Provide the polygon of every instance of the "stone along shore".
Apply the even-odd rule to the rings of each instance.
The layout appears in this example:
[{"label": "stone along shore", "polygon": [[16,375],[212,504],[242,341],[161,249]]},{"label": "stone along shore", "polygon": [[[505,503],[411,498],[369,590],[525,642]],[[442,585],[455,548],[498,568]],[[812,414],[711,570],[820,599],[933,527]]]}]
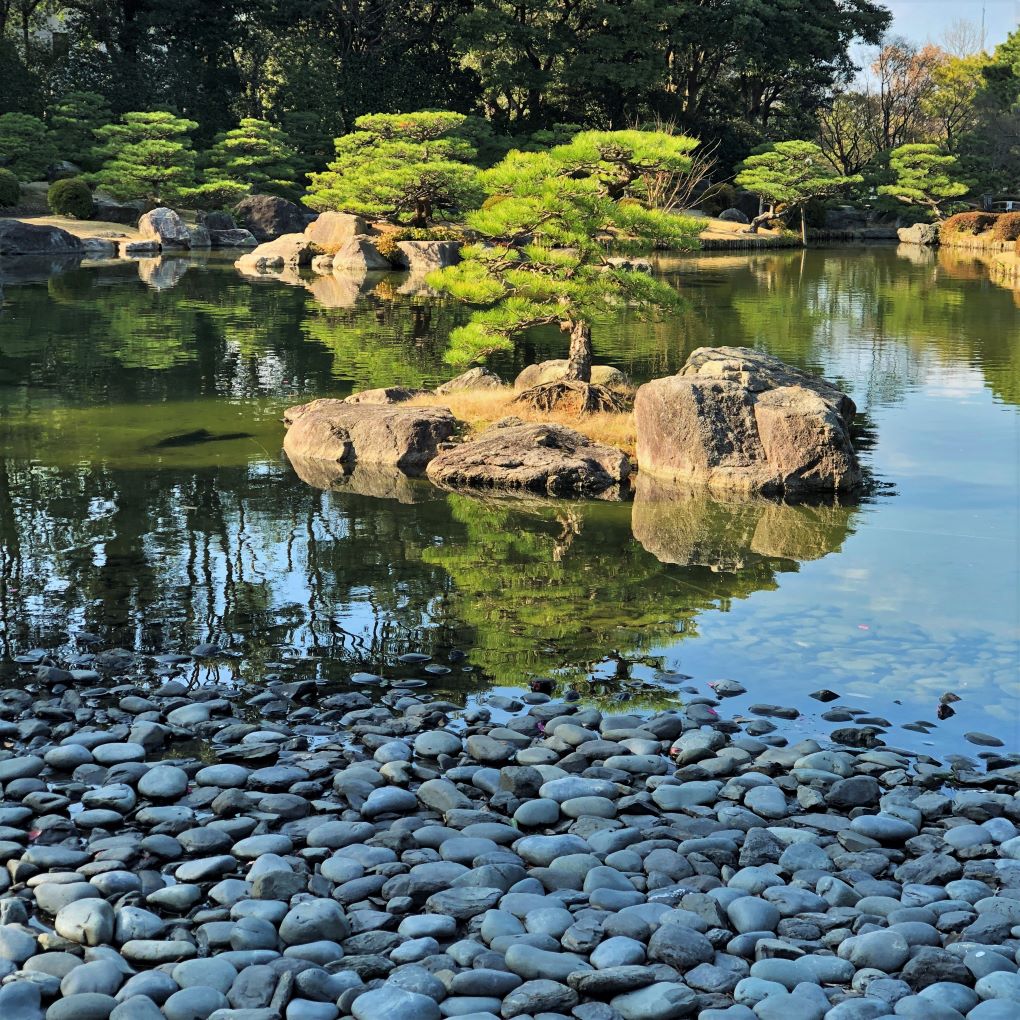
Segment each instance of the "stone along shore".
[{"label": "stone along shore", "polygon": [[[649,715],[611,715],[530,692],[465,710],[398,683],[374,701],[361,692],[326,695],[311,682],[195,689],[173,673],[183,658],[144,663],[106,652],[91,669],[71,672],[42,664],[28,688],[0,694],[0,1016],[5,1020],[334,1020],[437,1020],[441,1017],[603,1020],[877,1020],[1015,1020],[1020,1014],[1020,769],[1014,757],[988,752],[985,771],[958,771],[947,789],[947,768],[908,750],[788,741],[761,719],[743,727],[716,714],[712,698],[693,697],[681,708]],[[874,733],[850,726],[833,735],[873,743]]]}]

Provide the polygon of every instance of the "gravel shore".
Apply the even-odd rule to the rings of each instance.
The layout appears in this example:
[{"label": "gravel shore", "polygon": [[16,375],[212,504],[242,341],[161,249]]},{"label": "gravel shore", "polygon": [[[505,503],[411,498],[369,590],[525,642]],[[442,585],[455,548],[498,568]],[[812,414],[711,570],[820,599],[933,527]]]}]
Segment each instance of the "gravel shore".
[{"label": "gravel shore", "polygon": [[193,688],[180,675],[192,658],[108,651],[73,671],[47,661],[26,662],[25,685],[0,692],[0,1020],[411,1020],[525,1018],[536,1020],[882,1020],[1018,1020],[1020,1008],[1020,765],[1009,751],[986,753],[984,769],[951,768],[926,755],[878,744],[865,725],[836,731],[843,744],[783,737],[781,724],[729,721],[714,698],[693,696],[672,711],[615,715],[527,690],[465,709],[412,686],[329,694],[309,681]]}]

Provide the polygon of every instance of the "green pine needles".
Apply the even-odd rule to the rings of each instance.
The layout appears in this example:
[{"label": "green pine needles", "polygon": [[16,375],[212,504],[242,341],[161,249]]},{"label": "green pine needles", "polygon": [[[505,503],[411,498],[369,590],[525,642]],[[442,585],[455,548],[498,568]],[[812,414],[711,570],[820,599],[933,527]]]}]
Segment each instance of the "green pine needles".
[{"label": "green pine needles", "polygon": [[361,116],[355,121],[356,131],[335,140],[336,156],[326,172],[310,174],[310,193],[303,201],[313,209],[343,211],[415,226],[427,226],[436,219],[458,214],[477,205],[482,197],[477,181],[478,171],[471,163],[476,154],[472,145],[456,133],[466,119],[464,115],[447,112],[422,112],[405,114],[380,114]]},{"label": "green pine needles", "polygon": [[534,326],[556,324],[570,336],[569,369],[564,383],[544,384],[521,396],[543,408],[568,399],[577,402],[582,412],[619,409],[618,397],[590,384],[592,318],[608,307],[627,304],[643,310],[677,307],[681,300],[673,286],[633,267],[624,257],[657,248],[692,250],[698,246],[698,222],[647,207],[643,200],[646,176],[667,168],[682,173],[697,142],[657,131],[581,132],[571,142],[544,153],[513,152],[479,178],[489,197],[482,208],[468,214],[467,225],[481,240],[462,249],[462,262],[429,275],[430,284],[477,308],[468,323],[452,331],[446,360],[457,368],[483,361],[496,352],[511,350],[517,337]]},{"label": "green pine needles", "polygon": [[926,208],[938,221],[945,216],[943,208],[944,204],[967,193],[969,185],[954,179],[953,174],[957,165],[956,157],[943,152],[937,144],[908,144],[893,150],[890,155],[889,165],[896,178],[895,182],[878,188],[879,194],[890,196],[905,204]]},{"label": "green pine needles", "polygon": [[751,222],[750,231],[754,234],[762,223],[775,217],[778,205],[800,210],[802,239],[806,242],[805,204],[811,199],[830,196],[862,181],[861,176],[841,176],[829,162],[820,147],[812,142],[796,140],[775,143],[746,158],[741,164],[734,183],[759,196],[768,208]]}]

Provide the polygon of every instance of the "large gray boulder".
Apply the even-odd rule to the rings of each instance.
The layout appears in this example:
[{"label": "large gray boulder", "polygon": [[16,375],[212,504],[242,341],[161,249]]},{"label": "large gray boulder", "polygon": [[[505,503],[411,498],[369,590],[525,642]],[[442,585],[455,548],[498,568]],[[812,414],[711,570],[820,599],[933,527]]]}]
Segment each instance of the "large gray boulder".
[{"label": "large gray boulder", "polygon": [[187,225],[176,211],[167,207],[159,207],[141,215],[138,221],[138,229],[142,238],[158,241],[163,248],[171,247],[186,248],[191,246],[191,236]]},{"label": "large gray boulder", "polygon": [[642,473],[686,484],[719,490],[771,495],[850,490],[860,485],[862,475],[849,435],[856,409],[852,400],[832,384],[794,368],[771,355],[744,348],[722,347],[696,349],[677,375],[651,381],[638,389],[635,404],[638,460]]},{"label": "large gray boulder", "polygon": [[0,219],[0,255],[74,255],[83,253],[83,245],[78,237],[58,227],[31,224],[15,219]]},{"label": "large gray boulder", "polygon": [[594,442],[572,429],[552,423],[524,423],[517,419],[507,419],[494,425],[473,440],[444,449],[429,464],[425,472],[434,483],[449,487],[531,492],[554,496],[587,496],[600,495],[624,482],[630,473],[629,460],[620,450]]},{"label": "large gray boulder", "polygon": [[297,205],[278,196],[268,195],[250,195],[241,200],[234,210],[234,217],[237,225],[250,231],[259,243],[269,241],[286,234],[303,232],[308,222],[310,214]]},{"label": "large gray boulder", "polygon": [[316,251],[314,243],[302,233],[291,233],[263,243],[240,257],[234,264],[243,271],[270,272],[287,268],[293,269],[309,265]]},{"label": "large gray boulder", "polygon": [[227,248],[231,247],[242,248],[255,248],[259,244],[251,232],[243,228],[220,229],[207,227],[211,247],[217,248]]},{"label": "large gray boulder", "polygon": [[356,236],[368,234],[370,229],[366,221],[361,216],[333,211],[324,211],[305,228],[305,234],[327,252],[341,248]]},{"label": "large gray boulder", "polygon": [[434,270],[459,263],[461,242],[453,240],[398,241],[396,247],[397,251],[393,258],[394,265],[409,270],[412,274],[423,275]]},{"label": "large gray boulder", "polygon": [[478,389],[497,389],[502,387],[504,383],[500,376],[485,367],[477,366],[436,387],[434,392],[439,395]]},{"label": "large gray boulder", "polygon": [[939,228],[937,224],[917,223],[911,226],[897,229],[897,237],[901,243],[925,246],[935,246],[939,244]]},{"label": "large gray boulder", "polygon": [[394,466],[408,473],[418,473],[435,457],[439,445],[452,437],[457,429],[456,419],[444,408],[403,407],[369,403],[351,404],[335,399],[321,399],[287,409],[283,415],[287,431],[284,440],[284,450],[290,458],[308,458],[340,463],[354,462]]},{"label": "large gray boulder", "polygon": [[[541,384],[555,382],[564,378],[568,367],[568,359],[553,359],[547,361],[527,366],[519,373],[514,382],[514,390],[520,392]],[[629,384],[626,375],[612,366],[592,365],[590,383],[608,387],[625,387]]]},{"label": "large gray boulder", "polygon": [[388,271],[392,269],[391,263],[380,253],[371,239],[367,236],[357,235],[350,238],[333,253],[332,272],[341,274],[364,273],[375,270]]}]

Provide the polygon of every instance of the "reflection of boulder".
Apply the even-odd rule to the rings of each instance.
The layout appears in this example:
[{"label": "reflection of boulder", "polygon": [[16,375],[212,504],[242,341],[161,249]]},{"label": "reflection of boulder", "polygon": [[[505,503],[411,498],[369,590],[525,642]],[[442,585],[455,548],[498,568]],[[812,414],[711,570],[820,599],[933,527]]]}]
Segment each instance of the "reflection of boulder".
[{"label": "reflection of boulder", "polygon": [[318,303],[326,308],[354,308],[360,298],[371,291],[380,277],[380,274],[335,272],[327,275],[319,275],[305,284]]},{"label": "reflection of boulder", "polygon": [[904,259],[915,265],[922,266],[928,266],[934,264],[936,257],[935,250],[931,247],[914,244],[899,243],[896,250],[897,257]]},{"label": "reflection of boulder", "polygon": [[861,471],[849,436],[856,409],[852,399],[824,379],[804,373],[769,354],[745,348],[709,347],[695,350],[677,375],[654,380],[639,388],[635,403],[638,460],[641,471],[682,484],[705,485],[714,490],[786,495],[852,489],[861,483]]},{"label": "reflection of boulder", "polygon": [[445,408],[412,408],[374,404],[348,404],[340,400],[326,398],[289,408],[284,413],[284,421],[288,430],[284,439],[284,449],[289,457],[311,457],[336,463],[355,462],[390,465],[410,473],[421,471],[436,454],[438,445],[454,435],[458,423]]},{"label": "reflection of boulder", "polygon": [[838,550],[852,531],[854,509],[836,504],[817,505],[791,504],[754,497],[715,498],[704,489],[676,487],[639,473],[632,515],[632,529],[635,539],[661,562],[683,566],[701,566],[733,573],[743,570],[758,560],[778,558],[797,561],[815,560]]},{"label": "reflection of boulder", "polygon": [[147,286],[155,290],[160,291],[171,289],[177,285],[188,269],[189,263],[188,259],[177,257],[141,258],[137,263],[139,277]]},{"label": "reflection of boulder", "polygon": [[364,463],[348,465],[312,458],[294,456],[289,458],[295,472],[304,483],[314,488],[394,500],[406,504],[422,502],[434,496],[434,490],[421,480],[414,480],[396,468]]},{"label": "reflection of boulder", "polygon": [[630,473],[629,460],[620,450],[597,443],[567,427],[551,423],[524,423],[508,418],[507,424],[497,423],[472,440],[444,449],[428,464],[427,473],[432,482],[443,486],[538,493],[553,496],[588,496],[601,494],[625,481]]}]

